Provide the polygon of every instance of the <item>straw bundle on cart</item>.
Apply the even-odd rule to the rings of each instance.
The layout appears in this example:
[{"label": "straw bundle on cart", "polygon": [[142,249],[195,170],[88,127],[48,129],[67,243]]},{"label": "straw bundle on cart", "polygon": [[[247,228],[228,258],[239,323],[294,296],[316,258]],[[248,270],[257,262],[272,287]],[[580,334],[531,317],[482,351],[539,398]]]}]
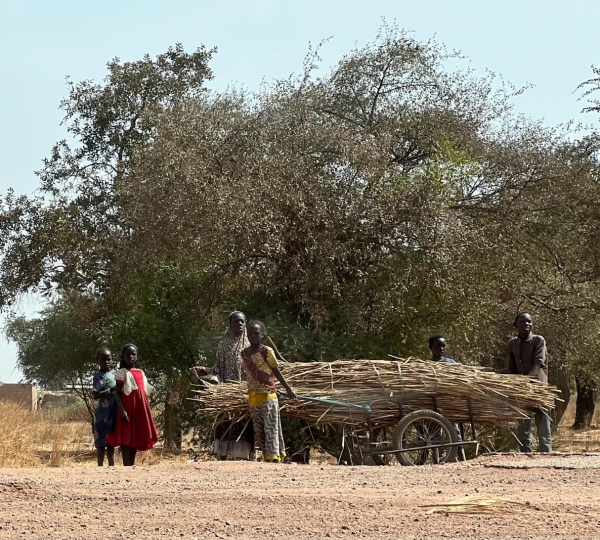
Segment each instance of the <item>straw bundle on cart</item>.
[{"label": "straw bundle on cart", "polygon": [[[298,395],[372,406],[372,423],[383,426],[396,424],[399,419],[401,402],[404,415],[414,410],[435,408],[452,422],[469,422],[469,401],[475,422],[486,424],[503,424],[525,417],[526,411],[536,408],[547,410],[553,409],[558,389],[525,376],[497,374],[482,368],[456,364],[436,363],[412,358],[399,361],[371,360],[341,360],[330,363],[319,362],[307,363],[282,363],[281,369],[292,388]],[[360,410],[299,400],[281,399],[281,416],[300,418],[316,424],[357,424],[365,419]],[[205,413],[217,416],[217,424],[220,418],[239,418],[247,414],[248,409],[245,383],[216,385],[198,394],[198,401],[203,401]]]}]

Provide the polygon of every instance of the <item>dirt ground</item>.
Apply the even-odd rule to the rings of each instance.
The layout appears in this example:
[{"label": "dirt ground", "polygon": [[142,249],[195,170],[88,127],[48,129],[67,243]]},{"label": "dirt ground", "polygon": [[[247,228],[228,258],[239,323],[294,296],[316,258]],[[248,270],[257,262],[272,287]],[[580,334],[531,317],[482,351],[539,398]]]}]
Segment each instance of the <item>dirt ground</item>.
[{"label": "dirt ground", "polygon": [[[282,465],[235,462],[210,462],[104,469],[91,467],[0,469],[0,539],[91,539],[126,538],[147,539],[262,538],[293,539],[310,538],[501,539],[572,539],[597,538],[600,527],[600,454],[545,456],[484,456],[472,462],[424,467],[363,467]],[[463,513],[465,505],[442,506],[469,495],[474,505],[471,511],[487,513]]]}]

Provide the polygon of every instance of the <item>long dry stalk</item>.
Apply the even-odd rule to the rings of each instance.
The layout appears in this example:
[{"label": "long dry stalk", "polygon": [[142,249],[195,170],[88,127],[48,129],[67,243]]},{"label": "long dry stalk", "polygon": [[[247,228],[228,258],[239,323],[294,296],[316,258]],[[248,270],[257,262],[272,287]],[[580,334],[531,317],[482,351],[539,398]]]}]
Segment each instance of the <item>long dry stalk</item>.
[{"label": "long dry stalk", "polygon": [[57,467],[61,466],[64,458],[66,438],[67,436],[67,430],[65,424],[56,424],[54,431],[52,442],[52,449],[50,454],[49,465],[51,467]]},{"label": "long dry stalk", "polygon": [[[524,376],[497,374],[482,368],[456,364],[435,363],[411,358],[397,361],[377,360],[341,360],[331,363],[281,363],[281,370],[298,395],[371,406],[374,425],[395,425],[400,417],[400,402],[405,414],[414,410],[435,408],[452,422],[469,422],[469,401],[475,422],[492,425],[505,424],[526,416],[528,409],[542,409],[548,411],[553,408],[559,390]],[[203,413],[216,416],[216,424],[226,419],[243,420],[248,410],[245,383],[228,383],[198,392],[195,400],[204,402]],[[281,416],[300,418],[316,424],[341,424],[354,425],[364,420],[362,411],[345,407],[303,401],[282,400]]]},{"label": "long dry stalk", "polygon": [[506,498],[490,497],[486,495],[471,495],[446,503],[427,505],[422,505],[421,508],[428,508],[427,514],[444,513],[490,514],[503,512],[530,511],[529,507],[520,502],[516,502]]},{"label": "long dry stalk", "polygon": [[12,403],[0,401],[0,467],[23,467],[39,465],[40,460],[36,450],[36,443],[40,429],[40,422],[37,416],[24,406]]}]

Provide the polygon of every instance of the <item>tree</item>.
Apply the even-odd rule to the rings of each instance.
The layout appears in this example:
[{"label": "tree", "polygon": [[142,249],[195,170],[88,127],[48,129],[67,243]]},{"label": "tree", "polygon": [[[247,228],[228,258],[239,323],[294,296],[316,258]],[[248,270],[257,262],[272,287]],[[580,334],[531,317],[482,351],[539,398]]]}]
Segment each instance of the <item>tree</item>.
[{"label": "tree", "polygon": [[76,299],[70,298],[69,301],[58,301],[43,309],[39,317],[31,320],[19,317],[9,320],[6,330],[7,337],[16,343],[18,348],[18,365],[26,380],[35,382],[44,388],[59,389],[70,387],[82,398],[93,422],[93,404],[85,386],[97,368],[94,352],[102,345],[101,336],[102,332],[96,325],[96,321],[90,318],[89,299]]},{"label": "tree", "polygon": [[[201,47],[190,54],[179,44],[153,59],[146,55],[141,61],[121,63],[117,58],[108,64],[108,74],[103,83],[68,81],[69,95],[61,104],[68,133],[77,143],[73,148],[65,141],[57,142],[39,174],[42,194],[36,198],[6,196],[0,215],[0,252],[2,256],[0,268],[0,309],[6,309],[20,293],[38,290],[49,298],[59,298],[60,304],[91,297],[92,319],[101,326],[102,337],[112,328],[112,318],[129,308],[122,303],[128,298],[130,243],[130,233],[115,186],[130,173],[130,161],[136,148],[150,144],[155,131],[152,114],[183,99],[200,98],[206,91],[203,84],[213,76],[208,64],[214,52]],[[22,364],[46,360],[31,355],[29,350],[23,349]],[[26,376],[43,384],[44,380],[39,372],[25,370]],[[52,306],[43,317],[53,317],[56,309]]]},{"label": "tree", "polygon": [[214,52],[201,47],[189,54],[178,44],[153,60],[147,54],[141,61],[121,63],[117,58],[108,63],[108,75],[102,84],[85,81],[76,84],[68,80],[69,96],[60,104],[65,114],[63,122],[77,146],[73,148],[64,140],[57,143],[39,171],[41,196],[34,198],[6,196],[0,216],[0,251],[2,258],[0,269],[0,309],[5,309],[21,293],[33,290],[61,294],[65,291],[93,291],[98,294],[109,294],[108,303],[118,302],[118,276],[126,273],[126,267],[119,266],[128,248],[129,232],[123,221],[115,189],[116,182],[127,176],[134,150],[151,142],[155,128],[151,120],[153,111],[171,106],[179,100],[200,96],[206,91],[203,84],[213,76],[208,64]]},{"label": "tree", "polygon": [[[90,318],[108,342],[136,341],[147,372],[160,385],[166,431],[174,448],[185,422],[187,369],[199,355],[211,358],[227,312],[238,308],[265,319],[289,360],[426,355],[426,336],[442,330],[449,335],[456,359],[505,369],[505,347],[516,311],[531,308],[552,352],[552,378],[564,386],[580,372],[592,376],[599,368],[597,359],[580,360],[600,328],[596,322],[598,283],[597,261],[586,244],[596,239],[598,156],[593,138],[570,139],[565,131],[513,115],[511,98],[522,91],[463,69],[447,67],[460,59],[433,41],[422,43],[396,28],[384,27],[374,42],[350,52],[329,72],[317,78],[318,53],[308,55],[303,72],[253,93],[244,91],[206,92],[203,86],[211,53],[202,49],[193,56],[176,47],[154,61],[109,65],[110,73],[105,85],[73,85],[66,110],[70,128],[82,144],[75,152],[59,144],[40,176],[49,201],[7,196],[1,221],[3,255],[1,273],[5,306],[19,293],[39,287],[54,293],[68,306],[89,298]],[[588,333],[582,340],[578,326]]]}]

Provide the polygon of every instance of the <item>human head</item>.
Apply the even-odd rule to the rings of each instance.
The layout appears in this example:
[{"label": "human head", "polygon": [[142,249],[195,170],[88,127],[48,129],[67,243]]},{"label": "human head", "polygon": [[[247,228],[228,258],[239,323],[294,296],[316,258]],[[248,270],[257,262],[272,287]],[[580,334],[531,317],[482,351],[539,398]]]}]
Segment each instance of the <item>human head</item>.
[{"label": "human head", "polygon": [[249,341],[251,345],[255,346],[260,345],[261,342],[266,333],[266,329],[264,324],[259,321],[251,321],[246,324],[247,332],[247,336]]},{"label": "human head", "polygon": [[137,346],[131,343],[127,343],[122,349],[120,360],[120,368],[125,368],[129,369],[135,367],[136,361],[137,363],[138,350]]},{"label": "human head", "polygon": [[515,317],[514,326],[518,333],[520,338],[527,338],[531,333],[533,326],[533,321],[532,317],[529,313],[525,312],[521,312]]},{"label": "human head", "polygon": [[246,324],[246,317],[241,311],[235,311],[229,315],[229,328],[232,333],[237,336],[241,336],[244,332]]},{"label": "human head", "polygon": [[104,372],[108,372],[108,371],[112,365],[112,355],[111,351],[107,348],[102,348],[97,351],[96,355],[96,359],[101,371]]},{"label": "human head", "polygon": [[444,335],[440,334],[434,334],[429,338],[428,343],[430,349],[432,353],[432,357],[435,359],[439,359],[442,358],[446,345],[446,340]]}]

